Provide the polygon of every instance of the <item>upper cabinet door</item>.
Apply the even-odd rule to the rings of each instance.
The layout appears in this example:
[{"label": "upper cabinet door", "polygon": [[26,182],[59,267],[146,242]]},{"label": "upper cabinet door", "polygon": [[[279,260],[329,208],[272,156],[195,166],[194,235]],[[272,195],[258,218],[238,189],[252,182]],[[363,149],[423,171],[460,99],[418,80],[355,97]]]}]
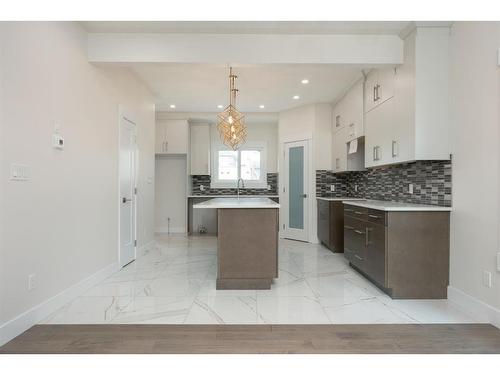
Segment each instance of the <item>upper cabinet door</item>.
[{"label": "upper cabinet door", "polygon": [[165,128],[164,123],[160,122],[156,122],[155,141],[155,153],[157,154],[161,154],[166,152],[165,143]]},{"label": "upper cabinet door", "polygon": [[337,103],[333,109],[333,117],[332,122],[333,132],[335,132],[345,126],[345,102],[344,98]]},{"label": "upper cabinet door", "polygon": [[332,164],[334,172],[343,172],[347,170],[347,155],[346,132],[346,127],[340,129],[333,134],[332,149]]},{"label": "upper cabinet door", "polygon": [[187,154],[188,150],[189,129],[188,120],[158,120],[156,124],[155,145],[155,150],[156,154]]},{"label": "upper cabinet door", "polygon": [[196,125],[191,125],[190,150],[190,175],[210,175],[210,124],[198,124]]},{"label": "upper cabinet door", "polygon": [[377,104],[377,97],[376,93],[378,82],[378,70],[374,69],[368,74],[365,83],[365,89],[364,93],[365,101],[365,110],[364,108],[365,113],[373,109]]},{"label": "upper cabinet door", "polygon": [[396,68],[391,67],[391,68],[378,69],[378,82],[376,87],[376,93],[377,105],[378,105],[393,97],[395,90],[395,82],[396,72],[397,72]]},{"label": "upper cabinet door", "polygon": [[353,86],[349,91],[346,96],[345,100],[347,104],[348,109],[346,111],[346,115],[347,141],[351,141],[364,135],[364,131],[363,110],[364,107],[363,102],[363,81],[360,81]]}]

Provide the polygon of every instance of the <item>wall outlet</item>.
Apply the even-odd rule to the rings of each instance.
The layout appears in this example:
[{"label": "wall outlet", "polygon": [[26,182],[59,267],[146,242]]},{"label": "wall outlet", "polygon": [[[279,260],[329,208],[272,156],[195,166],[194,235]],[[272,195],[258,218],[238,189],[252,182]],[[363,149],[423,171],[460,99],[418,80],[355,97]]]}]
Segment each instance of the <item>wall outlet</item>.
[{"label": "wall outlet", "polygon": [[205,191],[205,186],[203,185],[199,185],[200,191]]},{"label": "wall outlet", "polygon": [[408,186],[408,190],[409,194],[413,194],[414,190],[413,189],[413,185],[411,182]]},{"label": "wall outlet", "polygon": [[335,191],[335,186],[336,185],[332,184],[330,186],[330,191],[333,192]]},{"label": "wall outlet", "polygon": [[491,272],[485,271],[483,271],[483,285],[489,288],[493,287],[492,286],[492,277]]},{"label": "wall outlet", "polygon": [[35,289],[37,285],[36,284],[36,274],[31,274],[29,275],[28,276],[28,291]]}]

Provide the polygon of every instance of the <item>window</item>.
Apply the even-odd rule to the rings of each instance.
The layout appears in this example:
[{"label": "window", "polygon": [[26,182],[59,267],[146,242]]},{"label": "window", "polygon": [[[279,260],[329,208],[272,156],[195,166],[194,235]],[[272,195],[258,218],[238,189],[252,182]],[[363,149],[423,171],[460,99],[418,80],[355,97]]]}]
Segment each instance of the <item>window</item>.
[{"label": "window", "polygon": [[243,178],[246,187],[257,188],[263,188],[267,187],[265,164],[266,156],[266,149],[265,144],[259,144],[255,143],[244,145],[241,150],[236,151],[228,150],[223,146],[216,148],[212,159],[213,163],[213,171],[215,172],[212,178],[211,186],[215,188],[235,188],[238,178]]}]

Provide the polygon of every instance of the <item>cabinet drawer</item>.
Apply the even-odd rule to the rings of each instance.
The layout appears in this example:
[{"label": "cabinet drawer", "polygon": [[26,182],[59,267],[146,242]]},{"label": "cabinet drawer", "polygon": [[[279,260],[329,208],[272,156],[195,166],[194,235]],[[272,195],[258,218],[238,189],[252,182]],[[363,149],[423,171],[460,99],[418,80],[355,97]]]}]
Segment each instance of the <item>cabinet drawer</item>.
[{"label": "cabinet drawer", "polygon": [[344,215],[352,217],[358,219],[362,220],[366,220],[367,214],[367,210],[366,208],[349,205],[344,205]]},{"label": "cabinet drawer", "polygon": [[366,216],[366,220],[372,223],[378,224],[384,226],[386,226],[386,213],[383,211],[371,209],[367,209]]},{"label": "cabinet drawer", "polygon": [[363,221],[350,217],[345,217],[344,222],[344,251],[348,260],[359,268],[363,270],[367,267],[365,265],[366,251],[366,228]]}]

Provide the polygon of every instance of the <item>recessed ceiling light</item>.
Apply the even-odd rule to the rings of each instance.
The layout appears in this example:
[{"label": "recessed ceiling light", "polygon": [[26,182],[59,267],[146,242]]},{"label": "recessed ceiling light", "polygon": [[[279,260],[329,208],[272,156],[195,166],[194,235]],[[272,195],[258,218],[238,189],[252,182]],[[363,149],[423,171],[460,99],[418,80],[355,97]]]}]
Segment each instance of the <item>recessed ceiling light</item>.
[{"label": "recessed ceiling light", "polygon": [[220,104],[216,106],[218,107],[216,108],[222,109],[223,107],[224,106]]},{"label": "recessed ceiling light", "polygon": [[296,95],[292,97],[294,98],[292,99],[296,100],[300,99],[300,96],[298,95]]},{"label": "recessed ceiling light", "polygon": [[264,109],[265,107],[265,106],[261,104],[262,105],[259,105],[260,110],[261,109]]},{"label": "recessed ceiling light", "polygon": [[175,104],[171,104],[170,107],[171,109],[175,109],[176,107],[176,105]]},{"label": "recessed ceiling light", "polygon": [[309,80],[308,79],[305,79],[301,80],[301,83],[304,84],[308,84],[309,82]]}]

